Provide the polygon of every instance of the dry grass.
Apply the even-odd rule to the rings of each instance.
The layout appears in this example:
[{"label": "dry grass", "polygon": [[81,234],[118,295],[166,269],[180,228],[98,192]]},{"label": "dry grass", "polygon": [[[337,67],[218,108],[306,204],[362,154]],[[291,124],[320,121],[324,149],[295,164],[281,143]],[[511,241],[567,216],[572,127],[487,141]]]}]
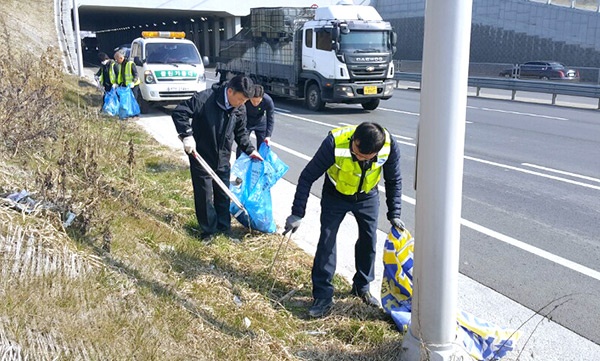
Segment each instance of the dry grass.
[{"label": "dry grass", "polygon": [[[116,121],[96,113],[101,96],[87,83],[61,73],[54,48],[43,48],[36,53],[17,51],[11,61],[0,60],[0,198],[26,188],[37,203],[32,213],[17,212],[10,202],[0,201],[0,358],[7,360],[390,360],[398,357],[401,337],[392,322],[379,311],[367,308],[357,298],[345,296],[350,287],[343,279],[336,278],[337,302],[330,317],[316,320],[308,319],[305,312],[310,302],[310,268],[312,259],[292,244],[273,261],[282,239],[278,235],[248,234],[239,225],[235,230],[244,242],[234,243],[222,237],[205,244],[196,239],[191,186],[187,167],[168,150],[159,146],[134,124]],[[7,36],[7,21],[17,2],[1,2],[0,43],[13,49],[18,43]],[[35,19],[43,29],[52,18],[46,14]],[[63,223],[71,212],[77,216],[68,228]]]}]

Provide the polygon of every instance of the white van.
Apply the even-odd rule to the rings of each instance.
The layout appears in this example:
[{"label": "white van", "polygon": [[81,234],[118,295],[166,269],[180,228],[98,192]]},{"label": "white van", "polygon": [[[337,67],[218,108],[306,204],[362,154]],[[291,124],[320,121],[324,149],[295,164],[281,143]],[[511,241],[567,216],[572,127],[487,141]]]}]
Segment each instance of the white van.
[{"label": "white van", "polygon": [[142,113],[147,113],[151,105],[161,105],[178,104],[182,101],[188,99],[196,92],[206,89],[205,65],[208,65],[208,57],[201,57],[194,43],[186,39],[184,32],[143,31],[141,37],[136,39],[132,42],[130,56],[136,65],[140,81],[140,98],[138,102]]}]

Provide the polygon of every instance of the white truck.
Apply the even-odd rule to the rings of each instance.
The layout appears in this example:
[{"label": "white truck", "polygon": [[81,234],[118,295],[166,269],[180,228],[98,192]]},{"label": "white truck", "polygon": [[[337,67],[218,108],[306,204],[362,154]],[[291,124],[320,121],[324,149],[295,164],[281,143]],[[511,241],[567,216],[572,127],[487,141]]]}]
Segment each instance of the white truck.
[{"label": "white truck", "polygon": [[396,49],[396,35],[389,22],[383,21],[376,9],[370,6],[341,4],[321,7],[299,8],[292,7],[260,8],[251,9],[251,28],[242,30],[232,38],[222,41],[216,67],[222,82],[236,74],[245,74],[264,86],[266,91],[273,95],[304,99],[307,108],[314,111],[322,110],[326,103],[360,103],[365,110],[377,109],[381,99],[390,99],[394,90],[394,68],[392,57]]},{"label": "white truck", "polygon": [[195,92],[205,90],[206,84],[205,65],[208,65],[208,57],[201,57],[195,45],[192,41],[185,39],[185,32],[143,31],[141,37],[132,41],[130,56],[136,65],[140,81],[140,89],[138,101],[142,113],[147,113],[151,105],[163,105],[177,104],[184,100],[189,99]]}]

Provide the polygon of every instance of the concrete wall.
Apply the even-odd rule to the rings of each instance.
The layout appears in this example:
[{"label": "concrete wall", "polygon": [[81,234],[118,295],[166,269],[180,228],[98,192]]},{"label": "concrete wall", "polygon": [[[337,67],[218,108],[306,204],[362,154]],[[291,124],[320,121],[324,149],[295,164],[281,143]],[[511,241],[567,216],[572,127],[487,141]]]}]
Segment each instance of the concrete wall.
[{"label": "concrete wall", "polygon": [[[473,0],[473,12],[471,40],[471,62],[517,63],[533,60],[557,60],[570,66],[589,67],[600,67],[600,13],[522,0]],[[422,55],[425,4],[425,0],[378,0],[372,2],[385,19],[391,22],[398,34],[399,44],[395,58],[405,60],[420,60]]]}]

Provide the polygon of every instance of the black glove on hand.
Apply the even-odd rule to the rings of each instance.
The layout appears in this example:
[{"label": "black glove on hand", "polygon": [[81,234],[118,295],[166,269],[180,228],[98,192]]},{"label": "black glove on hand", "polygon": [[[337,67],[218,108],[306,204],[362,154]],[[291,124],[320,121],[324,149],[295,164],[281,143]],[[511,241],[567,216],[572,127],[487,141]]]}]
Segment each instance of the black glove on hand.
[{"label": "black glove on hand", "polygon": [[293,233],[297,230],[301,223],[302,219],[303,218],[294,215],[290,215],[286,220],[285,229],[283,233],[283,235],[285,235],[289,232],[291,231]]},{"label": "black glove on hand", "polygon": [[391,225],[398,229],[398,230],[403,231],[405,230],[405,226],[403,222],[400,218],[394,218],[390,220]]}]

